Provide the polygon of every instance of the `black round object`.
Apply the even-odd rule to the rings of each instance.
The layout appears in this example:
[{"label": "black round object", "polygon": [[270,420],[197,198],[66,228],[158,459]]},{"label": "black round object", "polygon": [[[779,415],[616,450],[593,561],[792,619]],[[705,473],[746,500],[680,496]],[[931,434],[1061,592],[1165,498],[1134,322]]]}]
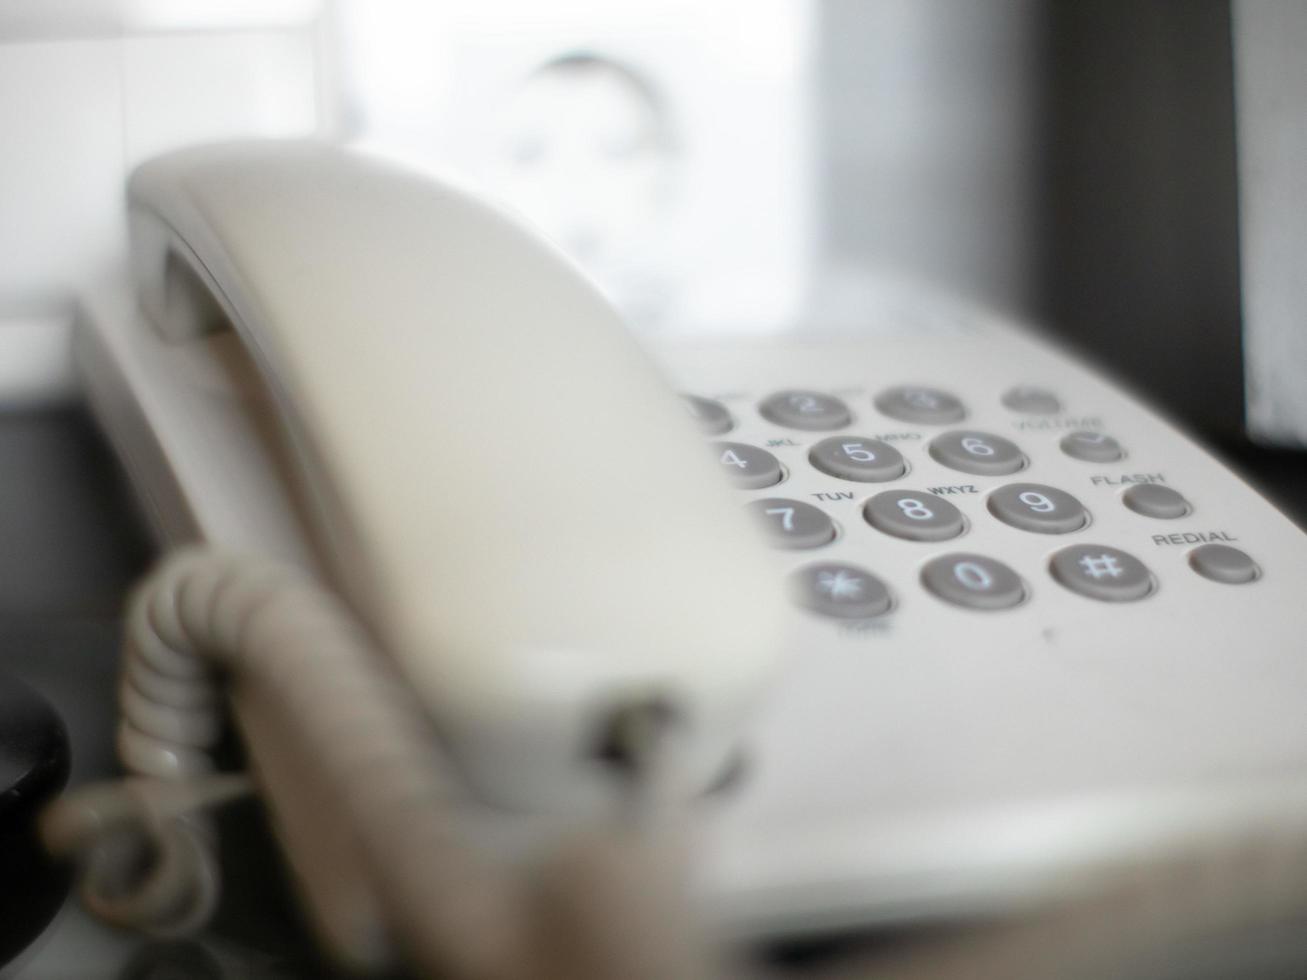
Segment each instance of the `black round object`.
[{"label": "black round object", "polygon": [[68,874],[48,859],[37,836],[36,821],[43,806],[58,794],[67,781],[70,763],[69,739],[62,720],[46,700],[13,677],[0,673],[0,966],[9,961],[39,935],[60,907],[68,888]]}]

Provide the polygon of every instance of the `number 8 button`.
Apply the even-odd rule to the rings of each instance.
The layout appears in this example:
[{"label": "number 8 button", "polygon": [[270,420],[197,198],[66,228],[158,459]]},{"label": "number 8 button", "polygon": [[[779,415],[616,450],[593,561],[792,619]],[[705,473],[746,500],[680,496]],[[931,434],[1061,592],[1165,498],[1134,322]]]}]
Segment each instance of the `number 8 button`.
[{"label": "number 8 button", "polygon": [[1052,487],[1033,483],[1008,484],[992,492],[988,500],[988,508],[992,514],[1005,523],[1022,530],[1050,534],[1069,533],[1080,529],[1088,523],[1088,513],[1079,500],[1070,494]]},{"label": "number 8 button", "polygon": [[874,527],[893,536],[915,541],[940,541],[959,536],[965,529],[965,520],[961,512],[950,503],[931,494],[907,490],[896,490],[881,493],[871,498],[864,506],[864,518]]}]

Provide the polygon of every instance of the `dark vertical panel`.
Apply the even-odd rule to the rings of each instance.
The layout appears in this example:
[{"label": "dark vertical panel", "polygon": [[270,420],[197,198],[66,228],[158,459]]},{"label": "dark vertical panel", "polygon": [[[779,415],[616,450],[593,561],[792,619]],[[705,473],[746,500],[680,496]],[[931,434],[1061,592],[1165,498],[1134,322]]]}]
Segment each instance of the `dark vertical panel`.
[{"label": "dark vertical panel", "polygon": [[1227,438],[1241,432],[1243,415],[1238,268],[1237,192],[1229,9],[1225,0],[1050,0],[1046,10],[1046,83],[1043,100],[1042,248],[1037,257],[1041,315],[1062,334],[1158,404],[1204,435]]}]

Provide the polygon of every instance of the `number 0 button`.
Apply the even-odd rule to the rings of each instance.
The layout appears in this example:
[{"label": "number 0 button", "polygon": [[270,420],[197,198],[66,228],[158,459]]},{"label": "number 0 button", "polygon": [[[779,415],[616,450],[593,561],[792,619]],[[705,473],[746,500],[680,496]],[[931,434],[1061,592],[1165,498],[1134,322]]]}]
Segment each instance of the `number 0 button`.
[{"label": "number 0 button", "polygon": [[935,438],[929,445],[929,453],[938,462],[953,469],[977,475],[1007,475],[1021,470],[1026,464],[1026,457],[1014,443],[1000,436],[977,431],[958,430],[945,433]]},{"label": "number 0 button", "polygon": [[1088,521],[1088,513],[1079,500],[1070,494],[1052,487],[1033,483],[1019,483],[1004,486],[992,492],[988,500],[988,508],[992,514],[1005,523],[1022,530],[1050,534],[1070,533],[1084,527]]},{"label": "number 0 button", "polygon": [[864,506],[864,518],[875,528],[896,537],[918,541],[941,541],[959,536],[965,529],[965,520],[961,512],[950,503],[929,493],[899,490],[883,492],[871,498]]},{"label": "number 0 button", "polygon": [[781,465],[774,455],[760,448],[737,442],[717,442],[712,445],[720,466],[734,485],[742,489],[760,489],[779,483],[783,476]]},{"label": "number 0 button", "polygon": [[883,482],[895,479],[903,475],[906,469],[902,455],[893,447],[882,441],[851,436],[834,436],[821,441],[812,447],[809,454],[810,462],[819,470],[834,477],[861,482]]},{"label": "number 0 button", "polygon": [[968,608],[988,610],[1008,608],[1019,604],[1025,597],[1025,588],[1019,576],[1005,564],[982,555],[962,553],[956,553],[939,557],[926,564],[921,573],[921,580],[926,589],[945,601]]},{"label": "number 0 button", "polygon": [[772,544],[787,549],[805,549],[819,547],[832,540],[836,533],[833,521],[822,511],[816,507],[800,501],[782,498],[766,498],[750,502],[747,506],[761,523]]}]

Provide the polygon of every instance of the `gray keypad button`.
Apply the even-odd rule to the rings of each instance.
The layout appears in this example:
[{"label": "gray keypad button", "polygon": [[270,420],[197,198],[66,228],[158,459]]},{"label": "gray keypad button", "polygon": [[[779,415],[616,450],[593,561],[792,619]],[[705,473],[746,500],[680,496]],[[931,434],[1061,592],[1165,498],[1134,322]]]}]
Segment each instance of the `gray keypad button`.
[{"label": "gray keypad button", "polygon": [[1061,411],[1062,406],[1058,398],[1048,390],[1032,386],[1022,385],[1010,389],[1002,395],[1001,400],[1003,405],[1013,411],[1030,414],[1055,414]]},{"label": "gray keypad button", "polygon": [[848,408],[842,401],[832,396],[813,391],[799,390],[786,390],[768,396],[761,404],[759,409],[764,418],[779,425],[806,430],[816,431],[833,429],[850,424],[851,416]]},{"label": "gray keypad button", "polygon": [[1026,464],[1026,457],[1014,443],[1000,436],[978,431],[958,430],[942,434],[931,441],[928,451],[935,460],[948,467],[976,475],[1007,475],[1023,469]]},{"label": "gray keypad button", "polygon": [[831,562],[806,566],[793,573],[790,580],[791,592],[796,602],[808,609],[826,616],[844,619],[866,619],[884,614],[892,607],[892,599],[889,590],[877,577],[855,565]]},{"label": "gray keypad button", "polygon": [[1144,516],[1161,519],[1177,519],[1190,513],[1192,509],[1189,503],[1180,493],[1169,487],[1157,484],[1138,484],[1127,489],[1122,496],[1123,503],[1131,510]]},{"label": "gray keypad button", "polygon": [[921,573],[921,580],[926,589],[945,601],[969,608],[987,610],[1009,608],[1022,602],[1026,595],[1026,589],[1020,577],[1005,564],[982,555],[966,553],[956,553],[935,558],[925,565]]},{"label": "gray keypad button", "polygon": [[1085,430],[1076,430],[1063,437],[1059,444],[1064,453],[1076,459],[1093,462],[1111,462],[1121,459],[1124,455],[1124,451],[1117,440],[1103,433]]},{"label": "gray keypad button", "polygon": [[966,529],[966,522],[961,512],[951,503],[929,493],[909,490],[893,490],[877,494],[864,504],[863,513],[868,523],[879,530],[894,536],[915,541],[941,541],[960,536]]},{"label": "gray keypad button", "polygon": [[1254,560],[1243,551],[1227,545],[1212,543],[1197,547],[1189,553],[1188,560],[1191,567],[1199,574],[1214,581],[1230,584],[1241,584],[1253,581],[1260,576],[1260,569]]},{"label": "gray keypad button", "polygon": [[960,400],[948,392],[924,386],[900,386],[883,391],[875,397],[873,404],[882,414],[901,421],[926,424],[947,424],[961,421],[967,413]]},{"label": "gray keypad button", "polygon": [[995,490],[989,495],[987,506],[992,514],[1005,523],[1022,530],[1050,534],[1068,533],[1081,529],[1088,523],[1089,514],[1079,500],[1070,494],[1051,486],[1029,483],[1008,484]]},{"label": "gray keypad button", "polygon": [[707,435],[723,435],[734,427],[734,420],[725,406],[714,400],[687,394],[681,396],[692,418],[703,433]]},{"label": "gray keypad button", "polygon": [[836,532],[834,522],[822,511],[816,507],[800,501],[782,498],[766,498],[750,502],[748,506],[766,532],[772,544],[786,549],[803,549],[819,547],[834,539]]},{"label": "gray keypad button", "polygon": [[1050,572],[1056,581],[1073,591],[1087,597],[1104,601],[1129,601],[1143,598],[1153,592],[1153,578],[1145,565],[1129,553],[1107,546],[1091,544],[1083,544],[1061,549],[1050,560]]},{"label": "gray keypad button", "polygon": [[721,468],[734,485],[741,489],[760,489],[780,483],[784,475],[780,462],[773,454],[760,448],[737,442],[717,442],[712,444],[712,449]]},{"label": "gray keypad button", "polygon": [[844,479],[862,482],[883,482],[898,478],[906,472],[906,465],[902,456],[895,448],[882,441],[854,436],[835,436],[823,440],[812,447],[809,453],[809,459],[813,466],[826,474]]}]

